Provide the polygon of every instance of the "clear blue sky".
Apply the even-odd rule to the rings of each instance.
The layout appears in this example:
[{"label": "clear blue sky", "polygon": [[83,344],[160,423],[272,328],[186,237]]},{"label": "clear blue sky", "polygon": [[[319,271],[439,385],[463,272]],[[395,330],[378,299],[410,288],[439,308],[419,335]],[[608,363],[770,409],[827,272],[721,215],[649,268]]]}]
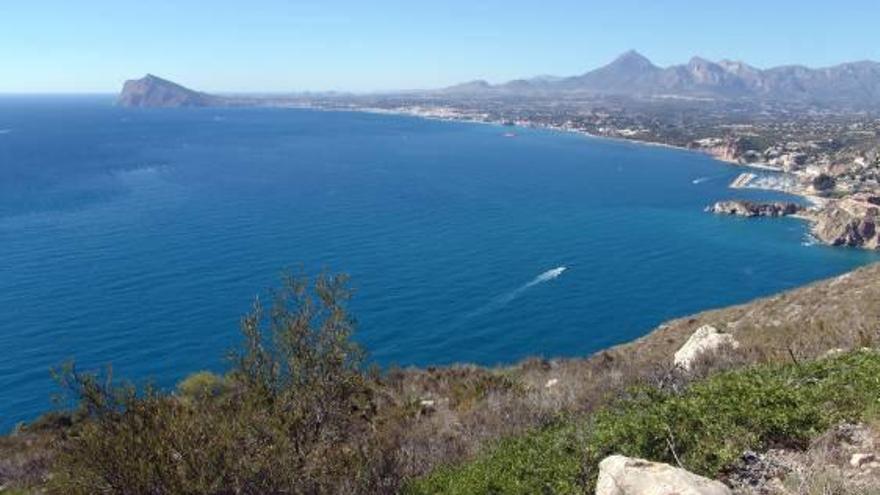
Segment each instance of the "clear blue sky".
[{"label": "clear blue sky", "polygon": [[860,59],[880,59],[880,3],[876,0],[730,0],[726,1],[674,0],[504,0],[298,0],[210,0],[1,0],[0,5],[0,92],[114,92],[124,80],[150,72],[205,91],[370,90],[437,87],[479,78],[495,82],[539,74],[572,75],[599,66],[627,49],[635,48],[660,65],[682,62],[696,54],[712,59],[741,59],[761,67],[791,63],[819,66]]}]

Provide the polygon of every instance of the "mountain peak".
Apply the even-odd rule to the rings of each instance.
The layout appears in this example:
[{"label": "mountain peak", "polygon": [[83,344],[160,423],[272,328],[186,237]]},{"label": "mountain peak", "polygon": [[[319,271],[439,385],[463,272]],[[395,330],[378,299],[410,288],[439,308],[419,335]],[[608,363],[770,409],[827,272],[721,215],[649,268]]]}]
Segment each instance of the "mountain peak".
[{"label": "mountain peak", "polygon": [[148,73],[140,80],[149,81],[166,83],[170,83],[170,81],[150,73]]},{"label": "mountain peak", "polygon": [[208,106],[212,104],[212,98],[206,94],[198,92],[149,73],[140,79],[126,81],[117,101],[118,106],[131,107],[173,107],[196,106]]},{"label": "mountain peak", "polygon": [[470,81],[445,88],[443,91],[453,93],[468,93],[483,92],[491,89],[492,87],[490,83],[481,79]]},{"label": "mountain peak", "polygon": [[654,64],[646,57],[637,51],[635,50],[628,50],[616,58],[610,65],[624,65],[634,67],[654,67]]}]

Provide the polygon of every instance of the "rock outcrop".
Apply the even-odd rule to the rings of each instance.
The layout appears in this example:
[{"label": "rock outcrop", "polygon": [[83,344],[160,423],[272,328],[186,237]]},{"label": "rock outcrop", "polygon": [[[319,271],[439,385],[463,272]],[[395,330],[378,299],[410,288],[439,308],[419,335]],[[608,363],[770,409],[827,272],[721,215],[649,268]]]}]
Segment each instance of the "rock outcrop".
[{"label": "rock outcrop", "polygon": [[830,203],[810,216],[813,221],[812,232],[815,237],[824,243],[835,246],[844,246],[877,249],[880,245],[880,237],[877,225],[880,214],[880,208],[866,201],[850,200],[838,200]]},{"label": "rock outcrop", "polygon": [[843,199],[826,199],[821,206],[809,209],[800,204],[788,202],[769,202],[765,203],[742,200],[720,201],[706,208],[707,212],[723,215],[729,215],[753,218],[758,217],[782,217],[792,215],[797,215],[812,222],[811,232],[818,241],[828,245],[864,248],[869,249],[880,249],[880,206],[875,196],[855,196]]},{"label": "rock outcrop", "polygon": [[[842,423],[834,426],[814,440],[807,448],[773,448],[763,452],[748,451],[733,465],[726,470],[725,480],[736,493],[751,494],[815,493],[805,488],[827,488],[829,479],[834,481],[835,493],[861,494],[880,493],[880,479],[876,474],[880,466],[876,457],[877,431],[872,425],[861,423]],[[802,487],[797,492],[785,487]]]},{"label": "rock outcrop", "polygon": [[195,91],[153,75],[149,74],[140,79],[126,81],[116,103],[124,107],[166,107],[170,108],[183,107],[201,107],[217,105],[220,101],[218,97]]},{"label": "rock outcrop", "polygon": [[719,160],[731,163],[739,164],[743,162],[742,158],[744,154],[748,149],[741,139],[735,139],[729,138],[725,139],[719,138],[708,138],[693,142],[690,147],[702,151]]},{"label": "rock outcrop", "polygon": [[722,483],[699,476],[688,471],[665,464],[617,455],[613,455],[604,459],[600,464],[596,495],[732,495],[731,490]]},{"label": "rock outcrop", "polygon": [[720,201],[705,209],[709,212],[717,214],[732,215],[748,217],[779,217],[791,215],[802,212],[805,208],[801,205],[795,203],[785,202],[778,202],[762,203],[740,200],[733,200],[729,201]]},{"label": "rock outcrop", "polygon": [[698,358],[704,353],[709,352],[716,351],[724,347],[738,348],[739,344],[732,335],[719,332],[718,329],[710,325],[704,325],[697,329],[686,342],[674,355],[674,364],[686,371],[689,371]]}]

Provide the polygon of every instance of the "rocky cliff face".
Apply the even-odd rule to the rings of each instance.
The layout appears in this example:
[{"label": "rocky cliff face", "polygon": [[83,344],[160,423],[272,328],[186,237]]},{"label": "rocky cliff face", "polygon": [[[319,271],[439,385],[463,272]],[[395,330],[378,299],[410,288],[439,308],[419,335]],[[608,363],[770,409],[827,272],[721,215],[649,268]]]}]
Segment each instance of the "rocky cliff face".
[{"label": "rocky cliff face", "polygon": [[830,203],[820,210],[813,213],[810,217],[813,222],[812,232],[814,236],[824,243],[836,246],[860,247],[870,249],[878,249],[880,242],[877,225],[880,208],[856,201],[848,200],[841,200]]},{"label": "rocky cliff face", "polygon": [[741,200],[720,201],[706,208],[707,212],[716,214],[749,217],[778,217],[797,215],[811,222],[811,232],[820,242],[834,246],[855,247],[869,249],[880,249],[880,229],[877,224],[880,220],[880,207],[873,203],[870,198],[849,198],[837,200],[829,200],[821,207],[808,209],[799,204],[782,202],[760,203]]},{"label": "rocky cliff face", "polygon": [[708,212],[719,214],[749,217],[778,217],[796,214],[803,211],[804,207],[795,203],[778,202],[766,203],[757,203],[749,201],[720,201],[707,208]]},{"label": "rocky cliff face", "polygon": [[738,163],[740,154],[738,149],[735,144],[731,142],[726,142],[728,143],[720,144],[704,149],[708,154],[720,160],[733,163]]},{"label": "rocky cliff face", "polygon": [[126,81],[117,101],[118,106],[129,107],[196,107],[213,106],[221,103],[221,98],[192,90],[153,75],[149,74],[140,79]]}]

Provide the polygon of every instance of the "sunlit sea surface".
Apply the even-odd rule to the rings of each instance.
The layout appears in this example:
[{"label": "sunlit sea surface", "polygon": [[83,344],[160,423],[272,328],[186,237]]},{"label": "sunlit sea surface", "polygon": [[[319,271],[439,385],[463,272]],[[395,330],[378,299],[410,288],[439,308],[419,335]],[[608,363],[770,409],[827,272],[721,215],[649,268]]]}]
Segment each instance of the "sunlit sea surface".
[{"label": "sunlit sea surface", "polygon": [[762,296],[836,274],[877,259],[870,253],[823,247],[809,242],[805,225],[796,220],[745,220],[704,214],[706,204],[733,197],[776,198],[774,193],[728,190],[727,185],[742,170],[698,154],[547,131],[508,128],[359,113],[272,109],[207,109],[131,110],[115,108],[111,97],[0,97],[0,410],[0,431],[45,412],[56,389],[49,368],[72,358],[85,370],[112,363],[114,375],[171,387],[188,373],[203,369],[223,371],[225,353],[239,342],[238,322],[257,296],[276,284],[284,269],[345,271],[351,275],[356,292],[351,308],[358,321],[357,337],[378,364],[509,363],[527,356],[581,356],[642,335],[666,319]]}]

